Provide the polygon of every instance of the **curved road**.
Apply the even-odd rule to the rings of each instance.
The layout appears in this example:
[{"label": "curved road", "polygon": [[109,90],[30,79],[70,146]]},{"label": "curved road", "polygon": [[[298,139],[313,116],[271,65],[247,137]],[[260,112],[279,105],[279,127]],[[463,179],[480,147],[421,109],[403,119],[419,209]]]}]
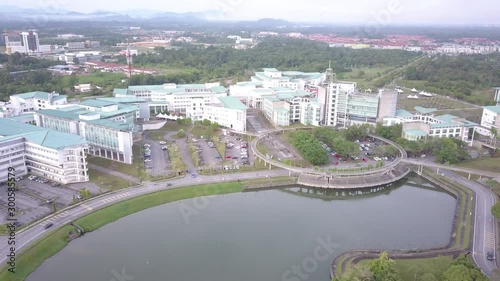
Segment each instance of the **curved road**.
[{"label": "curved road", "polygon": [[472,255],[475,262],[488,277],[492,277],[492,271],[497,268],[495,261],[488,261],[486,257],[487,252],[496,253],[497,227],[495,220],[491,213],[491,207],[496,203],[496,199],[494,195],[490,190],[479,184],[473,181],[468,180],[453,172],[449,171],[441,171],[441,174],[451,179],[457,183],[471,189],[475,194],[474,228],[473,237]]},{"label": "curved road", "polygon": [[[39,239],[57,227],[65,225],[100,208],[111,205],[124,200],[154,192],[161,190],[171,189],[199,184],[216,183],[227,181],[232,181],[267,176],[271,177],[280,176],[288,176],[288,171],[282,170],[271,170],[245,173],[230,173],[221,175],[209,176],[200,175],[196,178],[188,177],[168,181],[172,185],[168,187],[166,185],[167,181],[160,182],[147,182],[140,186],[117,191],[96,197],[71,207],[64,209],[59,212],[33,224],[29,227],[18,232],[15,237],[16,256],[25,248],[38,239]],[[10,252],[11,245],[8,245],[8,237],[2,236],[0,239],[0,262],[3,266],[7,261],[7,256]],[[48,222],[52,222],[54,226],[48,229],[43,228]]]}]

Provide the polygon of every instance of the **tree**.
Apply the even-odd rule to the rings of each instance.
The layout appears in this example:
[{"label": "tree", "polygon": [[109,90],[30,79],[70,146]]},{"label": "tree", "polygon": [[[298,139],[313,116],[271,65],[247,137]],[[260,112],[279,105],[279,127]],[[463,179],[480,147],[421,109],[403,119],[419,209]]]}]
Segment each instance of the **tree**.
[{"label": "tree", "polygon": [[500,218],[500,202],[497,202],[496,204],[491,207],[491,211],[492,215],[496,218]]},{"label": "tree", "polygon": [[499,136],[499,133],[497,129],[495,128],[491,128],[490,132],[491,134],[491,142],[493,146],[496,146],[496,142]]},{"label": "tree", "polygon": [[438,281],[438,279],[434,274],[430,273],[424,273],[420,279],[418,280],[423,281]]},{"label": "tree", "polygon": [[474,281],[467,267],[463,265],[451,265],[443,274],[443,281]]},{"label": "tree", "polygon": [[186,137],[186,134],[184,130],[182,129],[180,129],[176,134],[176,135],[178,138],[182,138]]},{"label": "tree", "polygon": [[73,58],[73,62],[75,65],[79,65],[80,63],[79,57],[78,59],[76,56]]},{"label": "tree", "polygon": [[352,155],[359,154],[359,148],[357,144],[353,142],[344,139],[338,138],[334,140],[333,144],[333,148],[337,154],[338,154],[343,157],[354,156]]},{"label": "tree", "polygon": [[388,252],[384,252],[380,254],[379,258],[371,262],[369,267],[374,276],[374,281],[400,281],[402,280],[395,266],[395,261],[388,258]]}]

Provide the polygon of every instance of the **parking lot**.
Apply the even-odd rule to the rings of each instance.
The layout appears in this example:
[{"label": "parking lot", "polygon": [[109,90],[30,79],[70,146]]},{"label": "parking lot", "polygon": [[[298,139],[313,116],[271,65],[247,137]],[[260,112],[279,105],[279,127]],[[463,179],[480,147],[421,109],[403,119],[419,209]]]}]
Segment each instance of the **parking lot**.
[{"label": "parking lot", "polygon": [[[15,185],[19,188],[15,193],[15,207],[17,212],[16,217],[19,222],[23,224],[27,224],[33,221],[53,213],[53,201],[57,209],[62,209],[73,203],[73,198],[77,199],[79,195],[79,190],[83,187],[78,184],[68,185],[56,185],[52,186],[52,182],[42,183],[33,180],[29,180],[27,176],[24,179],[17,181]],[[7,223],[7,191],[7,185],[0,187],[0,224]],[[98,187],[91,183],[87,183],[85,187],[93,194],[98,194]]]},{"label": "parking lot", "polygon": [[221,154],[220,156],[218,150],[214,147],[210,147],[208,143],[209,143],[209,140],[205,139],[199,139],[194,143],[192,143],[200,148],[200,156],[202,163],[202,165],[212,167],[216,167],[221,165],[223,161]]},{"label": "parking lot", "polygon": [[168,147],[164,141],[157,141],[147,140],[143,145],[143,153],[140,157],[144,159],[144,166],[147,172],[154,177],[164,175],[170,172],[170,165],[168,159]]}]

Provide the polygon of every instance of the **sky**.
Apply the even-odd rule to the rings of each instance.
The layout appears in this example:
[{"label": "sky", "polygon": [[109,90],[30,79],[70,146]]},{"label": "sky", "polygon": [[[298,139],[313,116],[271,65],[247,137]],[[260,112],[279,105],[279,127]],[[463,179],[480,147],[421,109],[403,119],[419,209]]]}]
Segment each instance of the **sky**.
[{"label": "sky", "polygon": [[500,3],[496,0],[350,0],[226,0],[115,0],[87,0],[83,1],[65,0],[17,0],[13,2],[9,0],[0,0],[0,4],[8,4],[26,8],[37,8],[55,10],[68,10],[87,13],[99,10],[113,11],[146,10],[176,12],[198,12],[211,11],[212,18],[227,20],[255,20],[261,18],[275,18],[298,22],[358,23],[369,25],[418,24],[500,24]]}]

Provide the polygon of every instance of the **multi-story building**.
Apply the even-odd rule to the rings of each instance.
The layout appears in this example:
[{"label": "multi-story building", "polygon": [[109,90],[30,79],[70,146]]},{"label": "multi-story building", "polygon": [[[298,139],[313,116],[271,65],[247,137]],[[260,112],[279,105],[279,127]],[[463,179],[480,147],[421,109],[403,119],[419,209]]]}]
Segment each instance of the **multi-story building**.
[{"label": "multi-story building", "polygon": [[133,135],[137,130],[134,122],[140,115],[140,108],[136,105],[111,102],[103,100],[86,100],[78,105],[61,108],[54,110],[49,109],[35,112],[35,121],[38,126],[58,131],[82,136],[87,142],[89,146],[88,152],[93,155],[124,163],[131,164],[133,157],[132,153]]},{"label": "multi-story building", "polygon": [[346,127],[355,124],[359,124],[366,123],[375,124],[377,120],[379,105],[379,94],[365,93],[359,92],[356,88],[356,83],[352,82],[334,82],[327,84],[327,91],[319,91],[318,94],[319,101],[325,103],[325,116],[324,121],[326,126],[337,126]]},{"label": "multi-story building", "polygon": [[498,133],[499,130],[500,132],[500,105],[495,105],[497,106],[484,106],[481,121],[481,126],[477,127],[476,128],[476,132],[483,135],[490,136],[491,136],[491,129],[496,129]]},{"label": "multi-story building", "polygon": [[89,180],[86,158],[86,151],[88,147],[85,140],[79,136],[43,128],[6,119],[0,119],[0,182],[5,182],[8,178],[8,167],[14,167],[16,176],[22,176],[30,173],[55,181],[65,184],[70,183],[85,182]]},{"label": "multi-story building", "polygon": [[[311,98],[313,97],[313,93],[302,90],[293,90],[285,88],[275,88],[271,89],[277,94],[273,95],[263,96],[262,111],[265,117],[276,126],[289,126],[289,125],[303,120],[308,122],[310,118],[309,112],[302,113],[302,109],[308,109],[308,105],[311,104]],[[310,120],[313,124],[316,121]]]},{"label": "multi-story building", "polygon": [[71,49],[85,49],[85,42],[67,42],[66,44],[66,48]]},{"label": "multi-story building", "polygon": [[38,34],[37,32],[31,30],[27,32],[21,32],[21,37],[23,45],[26,49],[28,54],[31,55],[35,54],[39,52],[39,46],[40,46]]},{"label": "multi-story building", "polygon": [[246,131],[246,113],[247,107],[237,98],[228,96],[216,98],[216,100],[206,104],[203,98],[192,99],[192,105],[187,111],[187,117],[193,118],[193,121],[201,121],[205,119],[217,123],[221,126],[237,131],[242,132]]},{"label": "multi-story building", "polygon": [[389,126],[402,123],[403,127],[402,137],[411,140],[423,139],[429,137],[444,138],[442,137],[455,138],[470,143],[471,141],[471,133],[478,124],[449,114],[435,116],[434,113],[437,110],[434,108],[427,108],[416,106],[414,114],[407,111],[399,109],[396,112],[395,116],[384,118],[383,126]]},{"label": "multi-story building", "polygon": [[391,117],[396,115],[397,107],[398,92],[396,91],[380,90],[379,95],[380,101],[379,99],[379,104],[377,120],[378,123],[383,123],[383,119],[386,117]]},{"label": "multi-story building", "polygon": [[17,115],[29,112],[45,109],[51,108],[60,105],[67,104],[67,96],[56,93],[52,93],[42,92],[36,91],[38,92],[31,92],[20,94],[10,96],[10,106],[13,115]]},{"label": "multi-story building", "polygon": [[288,88],[296,90],[305,90],[307,85],[316,86],[322,84],[325,80],[325,75],[321,73],[317,72],[313,72],[309,73],[297,71],[280,71],[274,68],[264,68],[262,72],[256,72],[254,76],[250,77],[252,82],[260,82],[264,88],[273,88],[277,87]]},{"label": "multi-story building", "polygon": [[300,103],[300,123],[307,125],[319,126],[322,125],[323,121],[324,113],[324,106],[320,103],[319,102],[317,98],[311,98],[309,102],[304,102]]},{"label": "multi-story building", "polygon": [[216,98],[227,96],[227,89],[218,83],[194,84],[181,84],[167,83],[169,84],[156,85],[129,86],[128,89],[115,89],[115,97],[128,97],[133,96],[145,99],[149,102],[152,111],[159,113],[165,111],[185,113],[192,105],[192,100],[201,98],[206,103],[216,102]]}]

